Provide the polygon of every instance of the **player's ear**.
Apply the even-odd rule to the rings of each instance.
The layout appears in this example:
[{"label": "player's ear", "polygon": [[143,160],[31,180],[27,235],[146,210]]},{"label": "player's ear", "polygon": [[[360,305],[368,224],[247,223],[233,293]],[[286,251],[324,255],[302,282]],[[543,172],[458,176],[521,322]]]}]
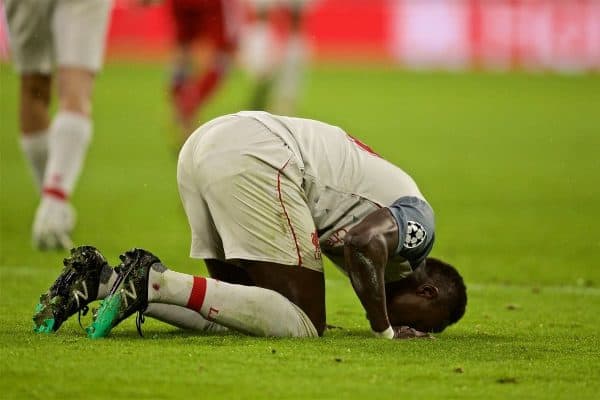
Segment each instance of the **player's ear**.
[{"label": "player's ear", "polygon": [[434,299],[438,297],[439,293],[439,289],[435,286],[431,284],[421,284],[417,289],[416,293],[418,296],[423,297],[429,299]]}]

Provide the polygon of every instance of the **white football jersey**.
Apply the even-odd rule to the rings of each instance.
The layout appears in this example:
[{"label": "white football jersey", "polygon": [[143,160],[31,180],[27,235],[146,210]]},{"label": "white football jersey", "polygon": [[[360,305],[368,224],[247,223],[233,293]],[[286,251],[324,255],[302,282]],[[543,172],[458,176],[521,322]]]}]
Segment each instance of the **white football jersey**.
[{"label": "white football jersey", "polygon": [[[258,120],[283,140],[296,156],[304,173],[304,188],[308,204],[316,226],[321,247],[324,253],[343,269],[343,240],[346,233],[366,216],[379,208],[389,206],[400,197],[409,196],[425,200],[414,180],[401,169],[377,155],[368,147],[338,127],[314,120],[273,115],[265,112],[246,111],[237,114]],[[410,266],[398,257],[395,261],[396,267],[389,265],[386,271],[386,281],[395,280],[410,271]]]}]

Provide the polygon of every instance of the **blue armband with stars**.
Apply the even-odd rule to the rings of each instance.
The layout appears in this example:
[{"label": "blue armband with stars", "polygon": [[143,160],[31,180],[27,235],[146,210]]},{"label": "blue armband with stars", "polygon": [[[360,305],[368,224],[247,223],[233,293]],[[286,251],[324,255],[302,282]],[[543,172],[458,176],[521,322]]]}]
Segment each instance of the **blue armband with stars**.
[{"label": "blue armband with stars", "polygon": [[434,214],[430,205],[425,201],[419,198],[410,196],[406,196],[398,199],[388,207],[398,226],[399,242],[395,254],[401,256],[409,262],[413,270],[427,257],[433,246],[435,235]]}]

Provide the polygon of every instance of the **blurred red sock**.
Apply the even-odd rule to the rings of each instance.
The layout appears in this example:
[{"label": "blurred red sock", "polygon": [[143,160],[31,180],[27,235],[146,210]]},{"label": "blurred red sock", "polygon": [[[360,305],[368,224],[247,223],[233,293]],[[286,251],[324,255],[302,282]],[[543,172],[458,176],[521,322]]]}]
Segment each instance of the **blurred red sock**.
[{"label": "blurred red sock", "polygon": [[225,69],[218,66],[213,65],[201,76],[196,80],[195,85],[195,90],[196,94],[195,99],[196,104],[194,105],[198,108],[202,106],[211,96],[219,85],[223,78]]},{"label": "blurred red sock", "polygon": [[196,111],[203,106],[206,102],[214,93],[222,81],[227,72],[228,62],[220,58],[211,65],[196,79],[184,81],[181,85],[174,85],[172,89],[178,111],[180,115],[183,119],[188,119],[192,118]]}]

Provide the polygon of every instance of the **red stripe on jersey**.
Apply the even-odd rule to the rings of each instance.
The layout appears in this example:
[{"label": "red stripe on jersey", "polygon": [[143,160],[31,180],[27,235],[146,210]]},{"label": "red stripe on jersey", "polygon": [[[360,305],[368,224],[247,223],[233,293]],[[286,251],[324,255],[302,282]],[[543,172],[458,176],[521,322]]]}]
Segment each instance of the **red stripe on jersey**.
[{"label": "red stripe on jersey", "polygon": [[363,142],[349,134],[347,134],[347,135],[351,141],[355,143],[358,147],[367,152],[371,154],[381,158],[381,156],[377,153],[369,146],[367,145]]},{"label": "red stripe on jersey", "polygon": [[286,209],[282,198],[281,185],[281,176],[282,172],[288,164],[289,160],[278,170],[277,181],[277,188],[279,200],[284,213],[287,219],[288,225],[291,231],[295,245],[298,258],[298,265],[300,266],[302,265],[302,261],[299,243],[298,242],[297,237],[290,218]]},{"label": "red stripe on jersey", "polygon": [[206,279],[202,277],[194,276],[194,280],[192,290],[186,307],[195,311],[199,312],[203,304],[205,298],[206,292]]}]

